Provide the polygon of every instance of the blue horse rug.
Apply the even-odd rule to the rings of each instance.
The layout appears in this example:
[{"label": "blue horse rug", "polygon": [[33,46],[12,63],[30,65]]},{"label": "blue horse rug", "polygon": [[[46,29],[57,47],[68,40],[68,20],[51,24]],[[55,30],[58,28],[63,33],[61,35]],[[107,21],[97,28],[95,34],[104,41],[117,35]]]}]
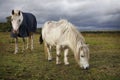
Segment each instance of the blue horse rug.
[{"label": "blue horse rug", "polygon": [[36,19],[34,15],[30,13],[22,13],[23,15],[23,20],[19,28],[19,32],[20,33],[16,34],[12,32],[11,33],[11,37],[15,38],[18,37],[27,37],[31,34],[28,33],[32,32],[36,32],[37,27],[37,23]]}]

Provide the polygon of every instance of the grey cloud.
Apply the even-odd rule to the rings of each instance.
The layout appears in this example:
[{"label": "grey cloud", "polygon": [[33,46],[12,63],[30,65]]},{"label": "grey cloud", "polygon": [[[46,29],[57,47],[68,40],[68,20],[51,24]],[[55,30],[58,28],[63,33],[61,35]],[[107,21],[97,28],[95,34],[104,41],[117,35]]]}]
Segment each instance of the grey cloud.
[{"label": "grey cloud", "polygon": [[4,21],[6,16],[9,16],[11,14],[11,10],[14,9],[19,9],[25,12],[30,12],[34,14],[35,14],[36,17],[38,22],[38,27],[42,26],[43,23],[49,20],[60,20],[58,19],[63,18],[67,19],[75,25],[80,28],[89,29],[115,29],[119,28],[120,30],[120,1],[116,0],[42,0],[44,1],[38,0],[33,0],[35,1],[29,0],[1,0],[0,3],[0,9],[1,13],[0,17],[0,21]]}]

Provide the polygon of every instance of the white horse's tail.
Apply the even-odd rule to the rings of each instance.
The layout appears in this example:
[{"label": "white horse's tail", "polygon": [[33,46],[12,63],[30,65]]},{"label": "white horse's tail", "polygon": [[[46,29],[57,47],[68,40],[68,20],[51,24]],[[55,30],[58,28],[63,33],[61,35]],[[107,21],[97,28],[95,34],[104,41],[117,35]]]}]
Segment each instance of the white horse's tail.
[{"label": "white horse's tail", "polygon": [[39,41],[41,45],[43,42],[42,33],[39,38]]}]

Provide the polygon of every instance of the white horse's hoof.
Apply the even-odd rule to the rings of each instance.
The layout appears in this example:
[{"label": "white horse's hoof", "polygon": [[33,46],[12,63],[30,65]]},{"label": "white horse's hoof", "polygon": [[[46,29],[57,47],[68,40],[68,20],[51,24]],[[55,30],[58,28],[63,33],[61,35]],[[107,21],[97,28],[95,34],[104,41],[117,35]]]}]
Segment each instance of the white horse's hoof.
[{"label": "white horse's hoof", "polygon": [[62,63],[60,62],[56,62],[56,65],[60,65]]},{"label": "white horse's hoof", "polygon": [[51,61],[52,59],[52,57],[48,57],[48,61]]},{"label": "white horse's hoof", "polygon": [[67,65],[65,66],[69,65],[69,62],[68,62],[64,64]]},{"label": "white horse's hoof", "polygon": [[48,59],[48,61],[52,61],[52,59]]},{"label": "white horse's hoof", "polygon": [[52,61],[52,59],[48,59],[48,61]]}]

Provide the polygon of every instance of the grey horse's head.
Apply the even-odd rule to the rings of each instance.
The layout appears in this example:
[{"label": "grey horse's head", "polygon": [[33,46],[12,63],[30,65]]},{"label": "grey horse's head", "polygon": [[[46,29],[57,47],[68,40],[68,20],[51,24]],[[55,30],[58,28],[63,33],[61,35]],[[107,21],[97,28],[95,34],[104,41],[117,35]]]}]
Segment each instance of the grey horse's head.
[{"label": "grey horse's head", "polygon": [[23,16],[21,11],[19,10],[12,10],[11,19],[12,27],[13,29],[13,33],[18,33],[19,32],[19,28],[23,20]]}]

